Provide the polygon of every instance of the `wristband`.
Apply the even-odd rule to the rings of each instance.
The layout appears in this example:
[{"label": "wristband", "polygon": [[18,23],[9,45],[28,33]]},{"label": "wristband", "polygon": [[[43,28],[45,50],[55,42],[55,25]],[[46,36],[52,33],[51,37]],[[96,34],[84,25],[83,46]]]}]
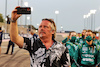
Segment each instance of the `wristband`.
[{"label": "wristband", "polygon": [[15,23],[17,21],[13,20],[10,20],[10,22]]}]

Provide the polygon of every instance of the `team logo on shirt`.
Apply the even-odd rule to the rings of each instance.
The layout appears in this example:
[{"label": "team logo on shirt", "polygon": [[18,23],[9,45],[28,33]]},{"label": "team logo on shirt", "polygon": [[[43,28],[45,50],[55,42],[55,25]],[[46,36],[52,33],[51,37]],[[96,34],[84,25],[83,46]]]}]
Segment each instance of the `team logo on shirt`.
[{"label": "team logo on shirt", "polygon": [[[82,49],[82,53],[87,53],[88,49],[87,47],[83,47]],[[84,46],[84,45],[83,44],[83,46]]]}]

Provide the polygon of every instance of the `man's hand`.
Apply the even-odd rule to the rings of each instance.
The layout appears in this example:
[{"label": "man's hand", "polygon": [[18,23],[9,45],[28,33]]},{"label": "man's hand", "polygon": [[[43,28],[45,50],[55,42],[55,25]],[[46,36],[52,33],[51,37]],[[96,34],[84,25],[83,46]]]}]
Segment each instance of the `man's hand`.
[{"label": "man's hand", "polygon": [[17,14],[17,9],[15,9],[21,6],[17,6],[12,12],[11,16],[11,20],[14,21],[16,21],[21,15],[22,14]]}]

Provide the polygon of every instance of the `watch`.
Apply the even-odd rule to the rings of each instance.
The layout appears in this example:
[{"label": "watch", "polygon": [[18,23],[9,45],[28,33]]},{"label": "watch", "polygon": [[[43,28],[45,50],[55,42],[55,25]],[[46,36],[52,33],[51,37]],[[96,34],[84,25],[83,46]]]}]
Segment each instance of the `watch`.
[{"label": "watch", "polygon": [[10,22],[15,23],[17,21],[13,20],[10,20]]}]

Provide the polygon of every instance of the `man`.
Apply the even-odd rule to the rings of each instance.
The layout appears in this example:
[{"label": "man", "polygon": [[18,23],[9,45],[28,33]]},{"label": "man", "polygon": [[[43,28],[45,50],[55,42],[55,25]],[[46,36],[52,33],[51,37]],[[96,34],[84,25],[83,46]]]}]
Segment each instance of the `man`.
[{"label": "man", "polygon": [[77,67],[74,60],[74,54],[78,47],[78,44],[76,40],[77,40],[76,37],[76,32],[71,32],[70,35],[69,41],[66,42],[66,47],[68,48],[70,57],[71,67]]},{"label": "man", "polygon": [[12,11],[10,29],[11,40],[15,43],[21,48],[23,48],[29,51],[30,55],[31,65],[31,67],[61,67],[62,64],[63,66],[64,67],[68,67],[68,60],[66,54],[67,51],[65,50],[67,50],[65,46],[60,43],[58,43],[58,42],[54,40],[56,32],[56,26],[53,20],[49,19],[43,19],[39,26],[38,32],[39,36],[40,37],[34,40],[34,36],[33,38],[25,38],[24,36],[24,38],[18,35],[17,19],[22,15],[18,14],[17,13],[17,9],[15,9],[19,7],[19,6],[17,7]]},{"label": "man", "polygon": [[[14,48],[15,44],[10,40],[9,41],[6,53],[4,54],[8,54],[10,46],[12,46],[11,56],[14,52]],[[10,34],[9,35],[10,37]]]},{"label": "man", "polygon": [[80,66],[83,67],[95,67],[99,65],[100,63],[100,46],[95,44],[94,42],[93,44],[93,34],[91,30],[87,30],[85,37],[86,39],[85,43],[82,43],[85,45],[81,45],[80,43],[80,46],[76,52],[75,54],[75,58],[78,63],[80,60]]},{"label": "man", "polygon": [[0,28],[0,55],[1,53],[1,45],[2,41],[3,31],[1,30],[1,26]]},{"label": "man", "polygon": [[5,17],[7,17],[7,24],[10,24],[10,20],[9,15]]},{"label": "man", "polygon": [[70,40],[70,36],[72,32],[73,32],[75,31],[71,31],[68,36],[68,38],[67,36],[64,40],[63,39],[61,43],[63,44],[67,44],[65,43]]},{"label": "man", "polygon": [[85,41],[85,36],[86,30],[84,28],[82,32],[82,36],[83,37],[79,38],[78,43],[84,43]]},{"label": "man", "polygon": [[93,32],[93,42],[96,44],[100,45],[100,39],[99,41],[96,37],[96,32]]},{"label": "man", "polygon": [[33,37],[37,38],[39,36],[32,31],[30,32]]},{"label": "man", "polygon": [[77,33],[77,38],[80,38],[81,37],[81,33]]}]

